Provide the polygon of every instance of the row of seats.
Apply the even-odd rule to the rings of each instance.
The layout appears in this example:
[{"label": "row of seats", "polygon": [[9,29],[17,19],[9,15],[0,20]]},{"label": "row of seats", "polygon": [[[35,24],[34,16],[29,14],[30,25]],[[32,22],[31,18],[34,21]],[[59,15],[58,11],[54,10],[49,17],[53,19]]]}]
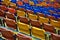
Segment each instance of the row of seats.
[{"label": "row of seats", "polygon": [[[0,33],[2,34],[0,36],[3,37],[3,39],[5,39],[5,40],[32,40],[32,38],[28,36],[25,35],[20,33],[16,33],[14,32],[5,28],[0,28]],[[2,36],[1,36],[2,35]]]},{"label": "row of seats", "polygon": [[[41,6],[40,7],[36,7],[36,6],[30,6],[29,4],[23,4],[22,1],[19,1],[17,2],[17,5],[19,5],[19,8],[24,8],[28,10],[30,10],[30,9],[33,10],[35,12],[37,11],[37,12],[41,12],[41,10],[43,10],[42,13],[45,13],[45,12],[47,13],[46,11],[51,10],[54,12],[56,11],[56,13],[59,12],[60,9],[56,9],[52,7],[41,7]],[[16,6],[16,5],[14,4]],[[11,3],[10,3],[11,4]],[[39,9],[38,8],[39,8]],[[44,10],[43,9],[44,9]],[[39,11],[40,10],[40,11]],[[53,10],[54,10],[54,11]],[[49,13],[49,12],[48,13]]]},{"label": "row of seats", "polygon": [[[19,33],[16,33],[12,31],[5,28],[0,28],[0,33],[3,35],[1,36],[5,38],[3,39],[14,40],[18,40],[16,39],[21,40],[32,40],[32,38],[23,34]],[[46,40],[44,38],[46,37],[45,32],[44,30],[33,27],[32,29],[32,33],[33,35],[38,37],[42,39],[43,40],[43,39]],[[52,33],[51,34],[49,38],[53,40],[60,40],[60,35],[59,35]],[[37,32],[36,33],[36,31],[37,31]],[[37,33],[38,32],[40,33]],[[9,35],[9,36],[8,37],[8,35]]]}]

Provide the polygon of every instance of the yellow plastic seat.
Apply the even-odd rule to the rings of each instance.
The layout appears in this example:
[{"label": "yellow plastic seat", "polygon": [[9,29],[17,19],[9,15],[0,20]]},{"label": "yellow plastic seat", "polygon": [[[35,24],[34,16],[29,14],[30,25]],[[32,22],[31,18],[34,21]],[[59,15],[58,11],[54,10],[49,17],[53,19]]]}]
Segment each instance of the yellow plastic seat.
[{"label": "yellow plastic seat", "polygon": [[21,16],[25,17],[25,12],[23,11],[17,10],[17,16]]},{"label": "yellow plastic seat", "polygon": [[17,24],[20,32],[27,34],[30,34],[29,28],[30,28],[28,24],[23,24],[25,23],[18,22]]},{"label": "yellow plastic seat", "polygon": [[39,22],[42,23],[48,23],[49,21],[49,19],[48,18],[40,17],[39,18]]},{"label": "yellow plastic seat", "polygon": [[3,4],[9,5],[10,4],[10,0],[2,0]]},{"label": "yellow plastic seat", "polygon": [[57,28],[60,28],[60,22],[58,21],[52,20],[50,21],[51,25],[52,25]]},{"label": "yellow plastic seat", "polygon": [[45,31],[42,29],[34,27],[32,27],[32,34],[33,36],[42,40],[45,40]]},{"label": "yellow plastic seat", "polygon": [[33,1],[29,1],[30,6],[31,5],[34,5],[34,2]]},{"label": "yellow plastic seat", "polygon": [[35,15],[28,13],[29,19],[36,20],[37,20],[38,16],[37,18],[37,15]]}]

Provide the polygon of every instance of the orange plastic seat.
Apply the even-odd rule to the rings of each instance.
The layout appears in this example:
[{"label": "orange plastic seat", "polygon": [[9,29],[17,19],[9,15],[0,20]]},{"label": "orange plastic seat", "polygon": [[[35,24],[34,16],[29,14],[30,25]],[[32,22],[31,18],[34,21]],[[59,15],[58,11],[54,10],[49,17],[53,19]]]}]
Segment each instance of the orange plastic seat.
[{"label": "orange plastic seat", "polygon": [[23,2],[22,1],[19,1],[18,0],[17,5],[22,6],[23,4]]},{"label": "orange plastic seat", "polygon": [[54,33],[55,32],[54,28],[55,29],[51,24],[44,23],[43,28],[45,31]]},{"label": "orange plastic seat", "polygon": [[30,20],[30,22],[32,26],[40,28],[41,26],[40,22],[36,20]]},{"label": "orange plastic seat", "polygon": [[29,23],[28,20],[29,22],[28,18],[24,17],[19,17],[20,22],[28,24]]},{"label": "orange plastic seat", "polygon": [[4,20],[6,24],[5,27],[7,24],[8,28],[17,29],[16,22],[14,20],[6,18],[4,18]]},{"label": "orange plastic seat", "polygon": [[51,32],[51,36],[52,40],[60,40],[60,35],[52,33]]}]

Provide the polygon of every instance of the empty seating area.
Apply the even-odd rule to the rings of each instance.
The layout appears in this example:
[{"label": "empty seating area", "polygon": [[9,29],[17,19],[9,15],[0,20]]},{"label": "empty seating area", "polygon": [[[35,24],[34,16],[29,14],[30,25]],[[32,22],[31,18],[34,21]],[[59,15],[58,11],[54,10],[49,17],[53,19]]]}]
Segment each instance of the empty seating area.
[{"label": "empty seating area", "polygon": [[60,40],[60,3],[55,0],[52,1],[52,0],[47,1],[49,0],[0,0],[0,40]]}]

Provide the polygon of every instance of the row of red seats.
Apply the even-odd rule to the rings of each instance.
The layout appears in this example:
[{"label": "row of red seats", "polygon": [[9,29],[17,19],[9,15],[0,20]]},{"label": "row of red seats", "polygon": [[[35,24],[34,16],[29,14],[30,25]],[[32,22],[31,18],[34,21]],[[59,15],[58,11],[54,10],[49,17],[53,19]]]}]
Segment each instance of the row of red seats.
[{"label": "row of red seats", "polygon": [[17,33],[17,34],[12,31],[5,28],[0,28],[0,32],[2,36],[2,38],[3,36],[5,40],[32,40],[32,38],[23,34],[19,33]]}]

